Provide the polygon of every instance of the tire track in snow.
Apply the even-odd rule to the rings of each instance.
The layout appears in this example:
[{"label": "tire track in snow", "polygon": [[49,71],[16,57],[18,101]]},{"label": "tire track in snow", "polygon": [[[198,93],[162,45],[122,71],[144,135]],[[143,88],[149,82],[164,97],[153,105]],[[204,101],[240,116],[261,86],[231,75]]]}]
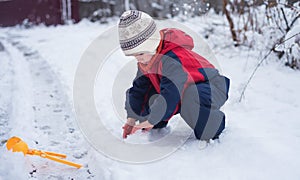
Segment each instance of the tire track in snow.
[{"label": "tire track in snow", "polygon": [[[31,77],[30,72],[29,65],[25,62],[22,54],[10,44],[6,44],[6,46],[10,59],[12,66],[13,75],[12,80],[12,87],[11,96],[12,94],[11,103],[12,107],[10,121],[11,126],[12,130],[11,130],[10,134],[22,137],[27,139],[28,135],[32,136],[34,132],[32,125],[33,121],[34,113],[32,109],[33,97]],[[30,134],[26,133],[30,131]]]},{"label": "tire track in snow", "polygon": [[[14,54],[16,53],[10,44],[5,41],[1,41],[4,43],[5,50],[1,52],[0,69],[0,78],[1,82],[0,89],[0,99],[1,103],[0,105],[1,113],[0,117],[1,127],[1,136],[0,134],[1,142],[1,147],[0,152],[1,156],[0,177],[7,179],[27,179],[27,172],[29,168],[27,168],[27,159],[20,153],[13,155],[13,153],[7,151],[5,144],[7,139],[12,136],[12,134],[19,136],[24,136],[26,139],[26,129],[31,129],[29,123],[25,124],[21,122],[30,120],[31,112],[27,102],[31,102],[30,97],[30,92],[28,91],[30,84],[28,83],[26,87],[24,87],[25,79],[28,74],[24,73],[20,74],[19,70],[26,71],[27,66],[23,66],[22,62],[18,53]],[[22,104],[22,102],[26,102],[27,104]]]},{"label": "tire track in snow", "polygon": [[12,85],[13,79],[12,81],[13,74],[11,60],[9,57],[9,55],[5,49],[5,48],[1,41],[0,42],[0,91],[0,141],[0,145],[3,146],[5,145],[6,141],[9,137],[9,133],[11,129],[9,126],[9,121],[12,108],[11,101],[12,101],[12,97],[11,93],[13,88],[12,89]]},{"label": "tire track in snow", "polygon": [[8,34],[8,50],[13,61],[14,73],[14,81],[15,83],[12,102],[13,106],[12,119],[13,124],[11,132],[12,135],[18,135],[26,141],[31,149],[33,148],[67,154],[67,159],[74,162],[83,164],[83,168],[78,170],[74,168],[54,162],[40,158],[29,159],[32,160],[29,175],[30,179],[64,179],[67,177],[70,179],[75,178],[94,179],[94,176],[88,168],[88,164],[84,164],[86,162],[88,151],[84,146],[86,145],[78,129],[75,125],[74,118],[74,114],[68,98],[65,92],[64,87],[47,62],[35,51],[25,46],[19,41],[20,37]]}]

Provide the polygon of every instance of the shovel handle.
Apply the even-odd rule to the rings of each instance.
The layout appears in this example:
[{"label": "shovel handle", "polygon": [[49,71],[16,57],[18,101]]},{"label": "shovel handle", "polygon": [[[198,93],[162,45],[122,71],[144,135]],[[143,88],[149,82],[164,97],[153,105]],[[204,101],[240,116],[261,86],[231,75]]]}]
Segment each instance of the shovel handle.
[{"label": "shovel handle", "polygon": [[33,149],[29,149],[27,153],[27,154],[31,155],[35,155],[42,156],[40,155],[45,154],[58,157],[60,158],[64,158],[68,157],[64,154],[61,154],[53,152],[39,150]]},{"label": "shovel handle", "polygon": [[47,154],[47,155],[54,156],[62,158],[66,158],[67,156],[65,154],[61,154],[53,152],[45,151],[41,151],[43,152]]},{"label": "shovel handle", "polygon": [[44,154],[42,154],[41,157],[49,159],[57,162],[65,164],[71,166],[78,168],[81,168],[82,166],[82,165],[71,162],[66,160],[60,159],[50,155]]}]

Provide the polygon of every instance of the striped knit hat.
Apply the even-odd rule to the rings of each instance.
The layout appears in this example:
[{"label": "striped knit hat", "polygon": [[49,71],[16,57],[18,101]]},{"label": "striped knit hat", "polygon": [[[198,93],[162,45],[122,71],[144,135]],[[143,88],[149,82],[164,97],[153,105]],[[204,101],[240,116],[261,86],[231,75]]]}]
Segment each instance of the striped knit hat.
[{"label": "striped knit hat", "polygon": [[119,27],[119,41],[122,49],[126,56],[129,56],[134,54],[143,53],[148,53],[155,54],[161,39],[159,31],[152,17],[145,13],[140,11],[134,10],[131,10],[124,12],[120,18]]}]

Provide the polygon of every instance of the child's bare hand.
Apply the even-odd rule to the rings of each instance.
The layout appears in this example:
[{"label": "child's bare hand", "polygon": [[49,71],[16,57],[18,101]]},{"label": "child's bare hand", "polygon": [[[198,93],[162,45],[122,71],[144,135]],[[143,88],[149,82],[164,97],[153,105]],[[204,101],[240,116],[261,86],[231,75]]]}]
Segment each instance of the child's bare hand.
[{"label": "child's bare hand", "polygon": [[150,124],[149,121],[145,121],[139,124],[134,126],[132,133],[136,133],[134,132],[140,129],[143,129],[147,131],[151,130],[152,129],[154,125]]},{"label": "child's bare hand", "polygon": [[135,124],[135,121],[137,120],[130,118],[128,118],[126,123],[125,124],[122,128],[123,128],[123,138],[126,139],[128,135],[132,134],[133,133],[132,130]]}]

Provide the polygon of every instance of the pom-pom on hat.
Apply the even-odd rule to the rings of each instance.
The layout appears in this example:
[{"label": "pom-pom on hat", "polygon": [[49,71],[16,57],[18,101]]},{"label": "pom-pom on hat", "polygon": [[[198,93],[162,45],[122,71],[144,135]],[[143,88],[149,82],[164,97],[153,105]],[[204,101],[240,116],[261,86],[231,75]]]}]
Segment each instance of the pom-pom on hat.
[{"label": "pom-pom on hat", "polygon": [[130,10],[125,12],[124,12],[120,18],[119,25],[119,40],[121,48],[126,56],[142,53],[148,53],[155,54],[161,39],[159,31],[155,22],[152,17],[145,13],[140,11],[134,10]]}]

